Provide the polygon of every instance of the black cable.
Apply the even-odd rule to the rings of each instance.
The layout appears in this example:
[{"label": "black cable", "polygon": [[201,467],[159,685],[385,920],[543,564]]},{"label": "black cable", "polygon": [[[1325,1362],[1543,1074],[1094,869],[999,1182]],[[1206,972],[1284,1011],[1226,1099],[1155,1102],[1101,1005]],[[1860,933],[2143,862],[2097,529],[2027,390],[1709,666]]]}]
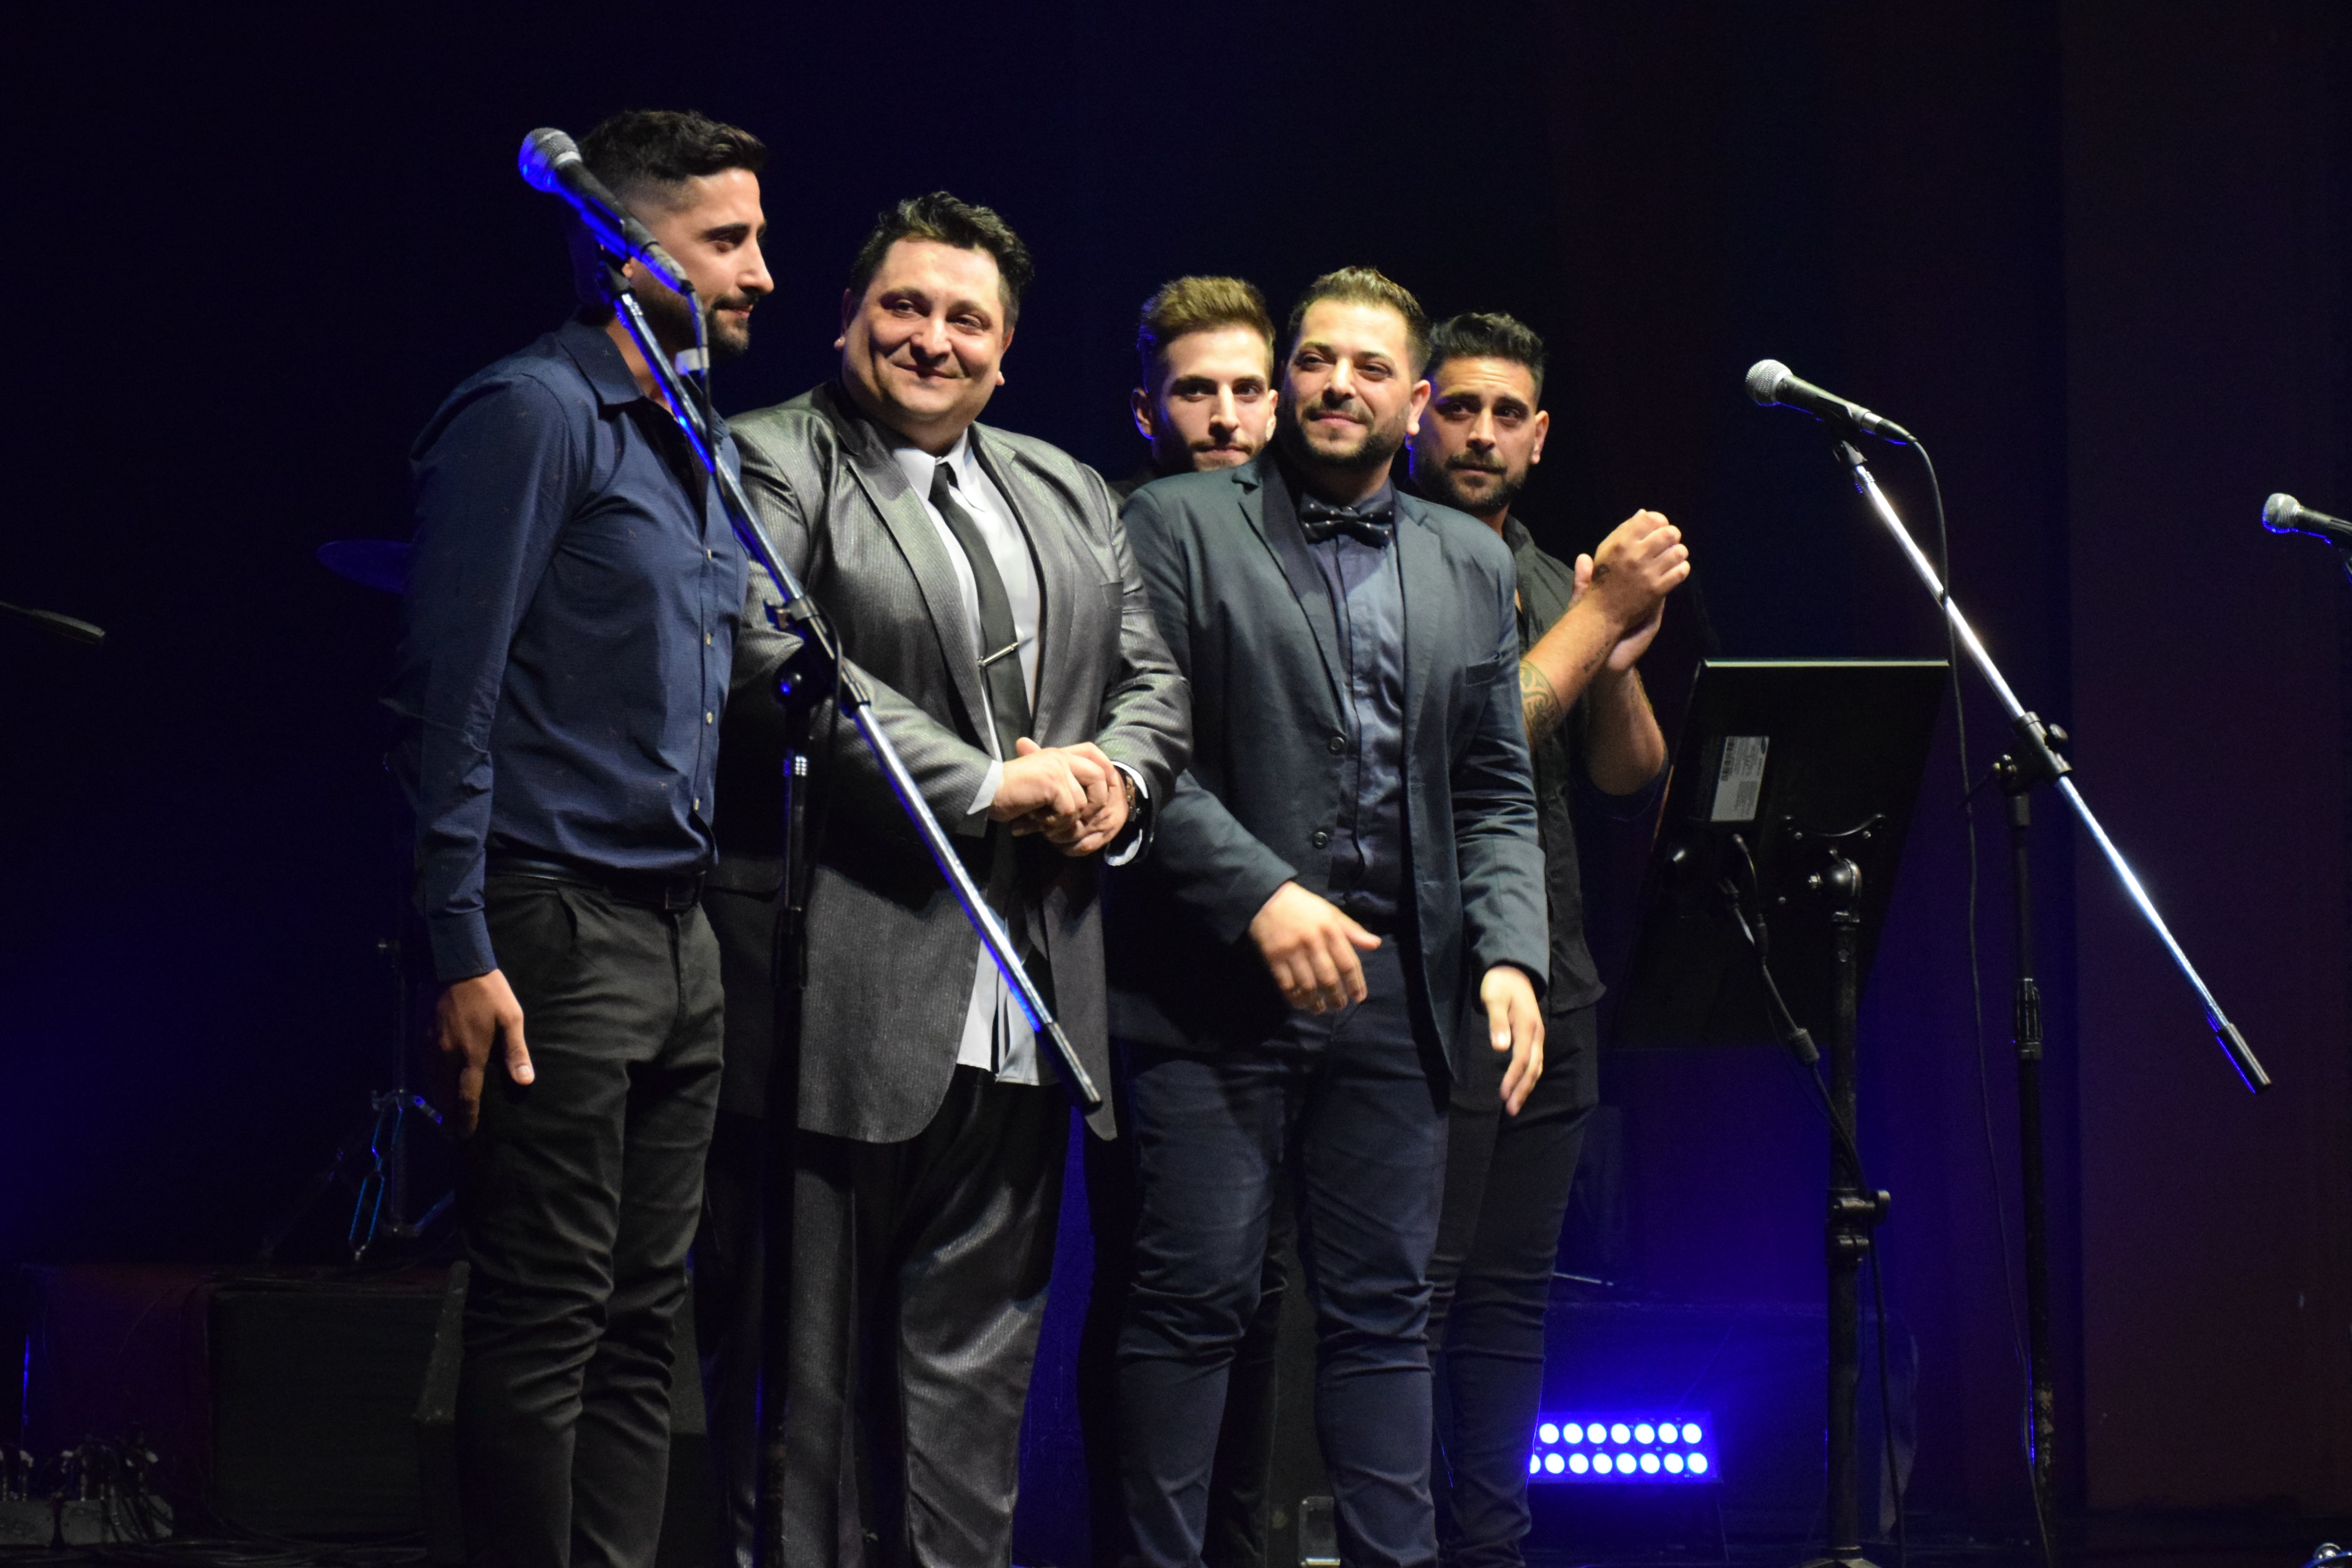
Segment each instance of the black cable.
[{"label": "black cable", "polygon": [[2033,1452],[2034,1410],[2032,1379],[2020,1318],[1991,1105],[1979,933],[1979,848],[1973,810],[1975,794],[1968,757],[1965,699],[1950,604],[1952,578],[1946,509],[1932,458],[1924,444],[1914,438],[1910,444],[1919,456],[1928,481],[1936,520],[1939,588],[1937,602],[1947,640],[1948,671],[1951,686],[1968,863],[1966,911],[1969,964],[1979,1106],[2003,1286],[2002,1298],[2011,1330],[2012,1355],[2021,1381],[2028,1476],[2042,1554],[2047,1568],[2056,1568],[2048,1502]]}]

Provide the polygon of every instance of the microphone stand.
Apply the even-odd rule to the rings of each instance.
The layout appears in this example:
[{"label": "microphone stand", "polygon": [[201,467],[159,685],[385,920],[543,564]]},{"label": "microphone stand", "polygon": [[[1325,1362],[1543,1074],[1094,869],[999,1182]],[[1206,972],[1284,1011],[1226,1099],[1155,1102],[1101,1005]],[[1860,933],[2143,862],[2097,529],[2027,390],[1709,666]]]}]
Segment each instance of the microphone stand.
[{"label": "microphone stand", "polygon": [[2068,741],[2064,731],[2024,708],[1882,489],[1860,451],[1841,434],[1835,451],[1927,589],[1937,600],[1955,636],[2009,716],[2015,745],[1996,763],[1995,774],[2009,800],[2015,901],[2016,973],[2013,1017],[2018,1080],[2030,1394],[2027,1436],[2031,1479],[2045,1544],[2050,1541],[2049,1484],[2055,1443],[2054,1384],[2049,1339],[2050,1302],[2042,1114],[2041,998],[2033,970],[2028,830],[2031,793],[2045,784],[2054,788],[2088,832],[2144,919],[2202,1003],[2209,1026],[2247,1089],[2260,1094],[2272,1081],[2237,1028],[2231,1024],[2074,782],[2071,765],[2057,749]]}]

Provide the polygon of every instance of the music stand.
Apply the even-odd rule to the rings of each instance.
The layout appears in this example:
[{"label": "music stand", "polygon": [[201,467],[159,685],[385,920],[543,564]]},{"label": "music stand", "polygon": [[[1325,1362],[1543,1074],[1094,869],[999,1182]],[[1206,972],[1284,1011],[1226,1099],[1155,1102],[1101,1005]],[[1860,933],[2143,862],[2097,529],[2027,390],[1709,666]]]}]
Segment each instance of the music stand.
[{"label": "music stand", "polygon": [[1785,1042],[1811,1064],[1813,1029],[1827,1030],[1832,1137],[1827,1230],[1829,1323],[1826,1550],[1815,1563],[1867,1567],[1860,1549],[1855,1425],[1860,1368],[1859,1271],[1887,1205],[1885,1193],[1866,1191],[1855,1142],[1854,1012],[1887,907],[1948,671],[1943,660],[1714,660],[1700,665],[1645,879],[1634,952],[1612,1038],[1618,1046],[1663,1047]]}]

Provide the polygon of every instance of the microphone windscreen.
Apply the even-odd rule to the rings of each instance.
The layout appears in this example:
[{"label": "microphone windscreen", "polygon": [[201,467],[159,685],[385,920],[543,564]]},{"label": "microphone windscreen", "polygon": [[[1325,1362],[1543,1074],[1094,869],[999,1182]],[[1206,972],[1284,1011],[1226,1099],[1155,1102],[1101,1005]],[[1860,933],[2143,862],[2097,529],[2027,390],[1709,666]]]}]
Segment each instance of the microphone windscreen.
[{"label": "microphone windscreen", "polygon": [[2273,532],[2294,532],[2296,516],[2303,509],[2293,496],[2281,492],[2271,495],[2263,504],[2263,521],[2265,528]]},{"label": "microphone windscreen", "polygon": [[569,134],[552,128],[541,128],[530,132],[524,139],[519,154],[518,166],[522,178],[534,188],[551,194],[557,191],[555,170],[562,164],[580,157],[576,142]]},{"label": "microphone windscreen", "polygon": [[1761,406],[1778,405],[1781,387],[1790,374],[1788,367],[1776,360],[1767,359],[1758,362],[1746,374],[1746,387],[1753,401]]}]

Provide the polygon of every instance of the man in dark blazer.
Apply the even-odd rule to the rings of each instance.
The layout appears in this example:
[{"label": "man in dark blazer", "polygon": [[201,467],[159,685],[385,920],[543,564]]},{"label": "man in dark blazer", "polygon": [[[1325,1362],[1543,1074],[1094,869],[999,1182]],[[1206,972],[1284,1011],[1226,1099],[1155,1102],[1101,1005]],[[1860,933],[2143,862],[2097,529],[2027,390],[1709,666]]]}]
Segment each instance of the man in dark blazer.
[{"label": "man in dark blazer", "polygon": [[[749,489],[777,547],[824,607],[911,774],[1007,926],[1097,1085],[1110,1080],[1097,867],[1139,853],[1190,751],[1185,689],[1158,632],[1102,479],[1054,447],[974,423],[996,385],[1031,262],[999,216],[939,192],[887,211],[860,252],[845,295],[840,381],[733,422]],[[812,845],[798,1037],[786,1560],[966,1565],[1009,1562],[1021,1417],[1050,1274],[1069,1115],[1049,1060],[852,727],[818,715],[811,752]],[[738,700],[768,689],[788,642],[767,619],[774,587],[755,573],[738,660]]]},{"label": "man in dark blazer", "polygon": [[1197,751],[1162,811],[1152,860],[1118,879],[1112,901],[1115,1027],[1129,1047],[1141,1192],[1135,1280],[1119,1348],[1129,1510],[1145,1562],[1186,1568],[1200,1563],[1204,1501],[1229,1366],[1254,1303],[1278,1168],[1287,1164],[1319,1339],[1317,1418],[1348,1563],[1433,1563],[1428,1455],[1427,1268],[1436,1233],[1449,1086],[1472,1050],[1508,1052],[1500,1100],[1514,1110],[1541,1071],[1540,991],[1548,969],[1543,873],[1518,699],[1512,566],[1502,542],[1471,518],[1395,493],[1387,470],[1426,400],[1427,321],[1411,294],[1373,269],[1351,268],[1318,279],[1294,311],[1275,445],[1246,466],[1169,479],[1139,490],[1124,513],[1160,626],[1192,686]]},{"label": "man in dark blazer", "polygon": [[[1137,324],[1139,382],[1129,398],[1136,428],[1150,444],[1141,468],[1109,489],[1122,501],[1142,485],[1173,474],[1229,468],[1249,461],[1272,437],[1277,331],[1261,290],[1244,279],[1226,276],[1184,276],[1165,283],[1143,302]],[[1091,1141],[1085,1149],[1086,1200],[1095,1262],[1076,1361],[1077,1415],[1087,1458],[1090,1526],[1097,1559],[1108,1562],[1124,1555],[1128,1532],[1118,1447],[1116,1348],[1130,1274],[1138,1194],[1132,1137]],[[1211,1488],[1203,1557],[1211,1568],[1257,1568],[1265,1556],[1270,1479],[1276,1415],[1276,1344],[1295,1250],[1286,1205],[1270,1225],[1255,1314],[1234,1354]]]}]

